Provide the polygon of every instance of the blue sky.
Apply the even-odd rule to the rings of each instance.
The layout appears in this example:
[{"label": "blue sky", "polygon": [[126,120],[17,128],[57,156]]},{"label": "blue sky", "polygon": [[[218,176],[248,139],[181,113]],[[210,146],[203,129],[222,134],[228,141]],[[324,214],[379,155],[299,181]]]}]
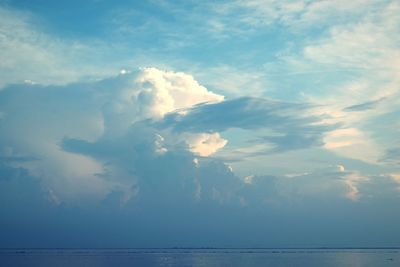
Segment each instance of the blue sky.
[{"label": "blue sky", "polygon": [[247,1],[117,1],[95,0],[71,1],[22,1],[0,0],[0,221],[0,247],[304,247],[327,246],[400,246],[399,214],[400,194],[400,73],[400,3],[396,1],[310,1],[251,0]]}]

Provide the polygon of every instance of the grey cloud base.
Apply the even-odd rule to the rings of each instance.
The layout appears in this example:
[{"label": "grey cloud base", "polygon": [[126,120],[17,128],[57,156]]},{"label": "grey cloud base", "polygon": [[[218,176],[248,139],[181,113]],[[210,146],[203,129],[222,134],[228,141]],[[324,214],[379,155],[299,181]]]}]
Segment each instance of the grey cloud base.
[{"label": "grey cloud base", "polygon": [[[327,197],[318,194],[304,195],[304,190],[313,190],[314,184],[308,181],[311,176],[303,177],[295,185],[281,177],[253,177],[254,185],[242,185],[237,188],[235,200],[239,196],[246,199],[245,206],[233,200],[223,203],[210,200],[196,201],[190,196],[182,195],[182,183],[170,181],[171,168],[166,170],[165,180],[158,186],[145,186],[143,190],[151,190],[122,206],[120,202],[121,194],[117,192],[112,193],[99,203],[61,204],[57,206],[43,197],[43,191],[36,177],[29,176],[23,171],[11,170],[3,165],[1,169],[0,190],[2,203],[9,203],[0,207],[2,218],[0,226],[2,236],[0,247],[119,247],[276,247],[367,246],[372,243],[378,246],[396,246],[400,219],[397,215],[395,205],[399,199],[392,195],[382,195],[375,199],[357,202],[350,202],[333,194]],[[200,172],[211,180],[220,179],[223,174],[215,170],[213,164]],[[392,217],[387,227],[381,227],[380,218]],[[227,172],[224,177],[225,182],[234,178]],[[376,234],[365,235],[366,230]],[[316,175],[311,180],[317,180],[321,177]],[[394,185],[387,180],[389,188]],[[334,183],[339,181],[332,177]],[[372,212],[375,219],[371,220]]]}]

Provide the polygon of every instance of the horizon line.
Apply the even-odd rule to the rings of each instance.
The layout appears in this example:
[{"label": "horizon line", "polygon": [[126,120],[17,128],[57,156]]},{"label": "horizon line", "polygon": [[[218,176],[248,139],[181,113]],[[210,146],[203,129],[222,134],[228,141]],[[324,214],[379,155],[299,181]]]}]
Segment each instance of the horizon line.
[{"label": "horizon line", "polygon": [[325,249],[329,250],[338,249],[394,249],[400,249],[400,246],[390,246],[366,247],[360,246],[328,247],[322,246],[320,247],[114,247],[116,248],[110,247],[0,247],[0,250],[161,250],[165,249],[172,250],[185,250],[183,249],[190,250],[229,250],[227,249],[236,250],[246,250],[244,249],[260,250],[264,249],[266,250],[281,249],[279,250],[308,249]]}]

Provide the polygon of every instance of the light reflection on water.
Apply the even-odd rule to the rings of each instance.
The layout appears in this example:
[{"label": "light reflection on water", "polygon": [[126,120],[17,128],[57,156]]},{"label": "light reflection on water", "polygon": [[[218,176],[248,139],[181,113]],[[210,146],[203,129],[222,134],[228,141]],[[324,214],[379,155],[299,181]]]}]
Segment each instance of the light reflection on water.
[{"label": "light reflection on water", "polygon": [[74,250],[66,249],[54,249],[50,250],[0,250],[0,266],[18,267],[58,267],[81,266],[92,267],[99,266],[103,267],[114,266],[143,266],[147,267],[164,266],[175,266],[179,267],[188,266],[200,267],[227,266],[235,267],[244,266],[272,266],[276,267],[297,266],[317,267],[326,266],[330,267],[339,266],[363,267],[376,266],[400,266],[400,249],[116,249],[99,250],[95,249]]}]

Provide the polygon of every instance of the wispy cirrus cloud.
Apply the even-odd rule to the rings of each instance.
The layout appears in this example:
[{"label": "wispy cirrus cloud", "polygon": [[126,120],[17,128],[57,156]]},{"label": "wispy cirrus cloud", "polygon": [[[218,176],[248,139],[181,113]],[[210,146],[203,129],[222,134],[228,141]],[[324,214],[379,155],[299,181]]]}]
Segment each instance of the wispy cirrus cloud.
[{"label": "wispy cirrus cloud", "polygon": [[[42,20],[35,14],[26,10],[24,11],[0,4],[0,55],[1,59],[0,66],[0,88],[9,84],[22,83],[21,82],[54,85],[65,84],[78,81],[84,79],[89,79],[94,80],[106,77],[119,71],[120,67],[127,64],[127,61],[115,63],[115,61],[110,59],[111,45],[105,41],[93,38],[88,40],[87,39],[71,38],[57,35],[46,30],[46,26],[48,22]],[[108,59],[108,64],[99,64],[104,60]],[[118,48],[114,45],[112,50],[115,52]]]}]

